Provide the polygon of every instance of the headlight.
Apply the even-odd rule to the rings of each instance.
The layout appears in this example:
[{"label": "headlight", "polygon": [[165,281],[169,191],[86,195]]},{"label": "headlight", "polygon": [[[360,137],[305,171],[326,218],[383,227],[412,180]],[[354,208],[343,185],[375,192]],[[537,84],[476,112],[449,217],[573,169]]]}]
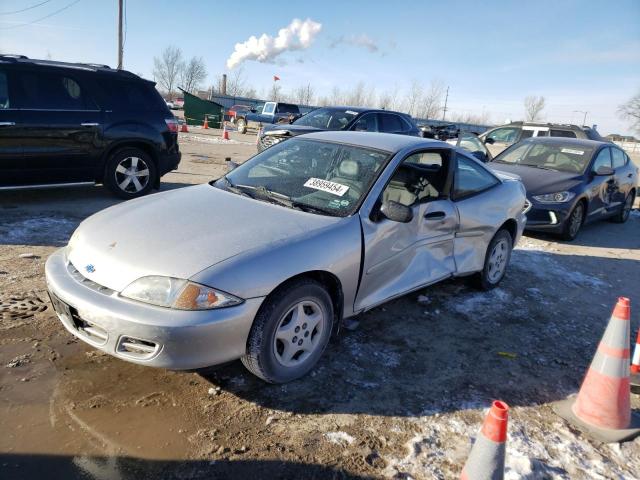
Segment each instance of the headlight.
[{"label": "headlight", "polygon": [[181,310],[203,310],[219,308],[240,304],[242,300],[227,293],[202,285],[181,279],[159,276],[147,276],[134,281],[121,292],[121,296],[142,302],[164,307],[168,307]]},{"label": "headlight", "polygon": [[549,194],[536,195],[532,197],[537,201],[543,203],[561,203],[566,202],[574,198],[575,194],[574,192],[567,191],[558,192]]}]

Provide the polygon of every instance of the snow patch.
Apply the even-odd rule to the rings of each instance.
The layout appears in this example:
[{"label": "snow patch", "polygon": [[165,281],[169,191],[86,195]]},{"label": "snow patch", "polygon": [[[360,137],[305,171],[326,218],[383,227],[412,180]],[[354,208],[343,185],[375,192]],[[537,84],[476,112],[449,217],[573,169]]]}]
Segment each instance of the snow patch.
[{"label": "snow patch", "polygon": [[42,243],[48,245],[65,245],[79,222],[77,220],[73,220],[61,217],[33,217],[28,219],[12,221],[0,223],[0,244],[32,245]]},{"label": "snow patch", "polygon": [[324,434],[325,438],[329,441],[334,444],[341,445],[348,445],[352,444],[356,439],[344,431],[337,431],[335,432],[329,432]]},{"label": "snow patch", "polygon": [[238,141],[233,139],[225,140],[221,137],[198,135],[180,134],[180,139],[190,141],[202,143],[215,144],[251,145],[254,143],[250,142]]}]

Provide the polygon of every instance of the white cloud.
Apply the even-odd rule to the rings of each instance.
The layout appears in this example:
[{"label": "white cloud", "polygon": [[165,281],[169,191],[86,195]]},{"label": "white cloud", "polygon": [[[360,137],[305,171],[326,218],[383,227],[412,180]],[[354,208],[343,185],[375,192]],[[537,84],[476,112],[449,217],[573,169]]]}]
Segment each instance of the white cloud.
[{"label": "white cloud", "polygon": [[350,45],[366,49],[367,50],[372,53],[376,53],[380,48],[377,43],[366,34],[359,34],[361,35],[341,36],[331,42],[330,47],[334,48],[342,44]]},{"label": "white cloud", "polygon": [[308,48],[313,42],[315,38],[322,28],[322,24],[309,19],[302,21],[298,19],[294,19],[287,27],[280,29],[276,37],[271,36],[263,33],[259,38],[252,36],[243,43],[237,43],[233,52],[227,60],[227,66],[230,70],[247,60],[255,60],[262,63],[273,63],[278,56],[287,51],[303,50]]}]

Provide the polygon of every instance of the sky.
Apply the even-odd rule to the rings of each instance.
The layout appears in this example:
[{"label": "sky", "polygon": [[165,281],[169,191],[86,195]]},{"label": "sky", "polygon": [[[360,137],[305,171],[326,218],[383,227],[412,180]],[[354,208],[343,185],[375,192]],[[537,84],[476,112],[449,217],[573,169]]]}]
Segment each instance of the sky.
[{"label": "sky", "polygon": [[[379,93],[396,90],[403,97],[415,80],[427,87],[434,80],[449,87],[448,109],[452,113],[487,114],[494,125],[524,118],[524,97],[539,94],[547,100],[541,119],[560,123],[581,123],[586,110],[588,125],[597,124],[601,133],[633,134],[628,122],[617,116],[618,106],[640,91],[640,0],[593,1],[563,0],[527,2],[513,1],[362,1],[274,2],[246,0],[242,2],[142,0],[126,0],[125,68],[152,80],[153,58],[169,45],[178,46],[185,57],[200,56],[206,62],[209,83],[230,68],[242,68],[248,83],[263,93],[271,86],[273,75],[279,75],[281,88],[286,91],[310,83],[318,95],[329,94],[335,85],[345,89],[362,82]],[[117,0],[0,0],[0,51],[56,60],[117,64]],[[44,4],[20,13],[11,13],[44,2]],[[279,30],[292,26],[277,39]],[[259,42],[263,33],[272,38]]]}]

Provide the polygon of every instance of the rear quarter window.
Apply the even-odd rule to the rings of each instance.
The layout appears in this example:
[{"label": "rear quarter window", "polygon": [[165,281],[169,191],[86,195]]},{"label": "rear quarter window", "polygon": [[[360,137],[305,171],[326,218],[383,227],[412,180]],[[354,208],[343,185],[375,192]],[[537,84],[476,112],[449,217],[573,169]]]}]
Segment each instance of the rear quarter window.
[{"label": "rear quarter window", "polygon": [[575,132],[567,130],[550,129],[550,136],[553,137],[575,138],[576,138],[576,136]]},{"label": "rear quarter window", "polygon": [[151,111],[164,112],[169,111],[165,102],[152,84],[147,84],[143,82],[133,82],[105,79],[98,82],[101,89],[104,92],[105,108],[118,112]]},{"label": "rear quarter window", "polygon": [[453,194],[454,200],[459,200],[471,196],[489,189],[498,184],[499,180],[491,173],[477,162],[459,154],[456,157],[456,168],[454,176],[454,189]]}]

